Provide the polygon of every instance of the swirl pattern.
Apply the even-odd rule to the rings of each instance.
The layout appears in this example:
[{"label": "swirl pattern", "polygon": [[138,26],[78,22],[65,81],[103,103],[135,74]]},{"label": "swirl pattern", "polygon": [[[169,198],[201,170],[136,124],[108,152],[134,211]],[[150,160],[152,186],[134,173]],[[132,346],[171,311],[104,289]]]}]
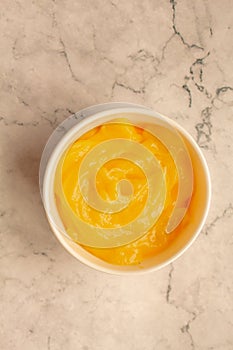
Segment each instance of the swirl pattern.
[{"label": "swirl pattern", "polygon": [[156,223],[164,219],[164,227],[166,235],[172,233],[184,218],[191,199],[193,188],[193,179],[192,164],[189,154],[179,133],[164,122],[153,124],[134,125],[127,120],[117,119],[90,130],[71,145],[61,158],[57,167],[54,186],[57,206],[67,233],[75,241],[91,249],[123,247],[144,237],[156,228]]}]

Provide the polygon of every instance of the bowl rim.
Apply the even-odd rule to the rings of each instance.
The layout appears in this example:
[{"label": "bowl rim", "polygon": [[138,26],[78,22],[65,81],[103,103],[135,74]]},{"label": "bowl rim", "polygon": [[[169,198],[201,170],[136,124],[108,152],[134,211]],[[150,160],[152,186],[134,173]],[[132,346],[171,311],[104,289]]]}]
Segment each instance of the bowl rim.
[{"label": "bowl rim", "polygon": [[[211,181],[209,169],[205,158],[200,148],[194,139],[183,127],[173,120],[160,113],[139,105],[116,108],[111,108],[94,114],[85,118],[69,129],[54,148],[47,163],[42,186],[43,185],[42,198],[45,210],[46,212],[47,194],[46,189],[48,185],[49,178],[54,170],[54,166],[59,159],[66,148],[71,144],[76,133],[93,121],[100,119],[105,116],[109,116],[121,113],[132,113],[149,115],[157,119],[164,120],[170,125],[182,133],[190,143],[201,162],[207,182],[206,206],[201,219],[195,232],[187,243],[175,254],[165,261],[157,265],[138,269],[139,270],[121,270],[122,266],[115,265],[105,262],[108,266],[101,266],[78,253],[72,249],[63,236],[63,235],[53,224],[46,213],[47,218],[53,233],[62,245],[71,255],[84,264],[96,270],[111,274],[122,275],[143,274],[158,270],[168,265],[173,262],[183,254],[193,243],[201,232],[207,217],[209,211],[211,199]],[[100,258],[94,257],[103,262]],[[93,257],[91,253],[87,253]]]}]

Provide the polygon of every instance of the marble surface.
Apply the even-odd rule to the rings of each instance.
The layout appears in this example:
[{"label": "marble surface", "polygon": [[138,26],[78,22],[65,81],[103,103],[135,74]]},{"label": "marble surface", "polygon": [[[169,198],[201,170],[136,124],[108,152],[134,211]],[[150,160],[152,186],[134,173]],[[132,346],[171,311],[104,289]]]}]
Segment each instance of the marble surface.
[{"label": "marble surface", "polygon": [[[187,0],[170,1],[148,0],[140,1],[48,0],[2,0],[0,17],[0,247],[0,343],[3,350],[23,349],[28,350],[101,350],[105,349],[136,350],[196,349],[217,350],[233,349],[233,291],[232,246],[233,208],[232,204],[233,182],[232,154],[233,150],[233,71],[232,67],[233,45],[233,0]],[[211,211],[202,233],[188,252],[170,266],[158,272],[136,277],[122,277],[103,274],[80,264],[61,247],[50,232],[41,203],[38,186],[38,170],[41,153],[46,140],[56,126],[72,113],[90,105],[111,101],[124,101],[144,104],[176,120],[190,132],[203,150],[211,172],[213,191]]]}]

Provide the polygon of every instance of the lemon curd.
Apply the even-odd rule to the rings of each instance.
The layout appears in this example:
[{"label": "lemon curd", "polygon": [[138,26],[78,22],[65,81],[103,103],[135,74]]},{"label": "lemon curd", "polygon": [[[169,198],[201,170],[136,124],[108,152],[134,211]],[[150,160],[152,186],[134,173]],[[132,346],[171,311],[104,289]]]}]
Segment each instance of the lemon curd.
[{"label": "lemon curd", "polygon": [[[108,248],[96,248],[84,245],[81,246],[95,256],[109,263],[117,265],[130,265],[139,264],[145,259],[161,252],[167,248],[175,238],[179,235],[186,224],[189,217],[192,204],[191,199],[190,207],[180,224],[169,235],[166,231],[167,226],[175,205],[178,194],[179,186],[179,178],[177,168],[173,158],[171,154],[166,147],[158,138],[142,128],[133,125],[121,123],[109,123],[94,128],[77,139],[69,148],[66,152],[62,164],[61,173],[62,191],[69,206],[73,213],[83,221],[97,228],[111,229],[126,225],[137,218],[142,211],[147,202],[148,194],[148,189],[147,180],[144,173],[140,167],[130,160],[119,158],[107,161],[96,173],[96,189],[100,197],[107,202],[116,200],[119,194],[118,183],[125,179],[130,182],[133,192],[132,198],[125,209],[111,213],[99,211],[88,204],[82,195],[78,180],[78,175],[81,163],[87,154],[99,144],[116,138],[121,139],[131,140],[140,144],[147,148],[152,153],[159,163],[164,175],[164,179],[166,188],[166,194],[163,206],[163,210],[154,224],[143,236],[130,243],[118,247]],[[54,188],[56,204],[60,216],[67,233],[69,234],[69,221],[62,208],[58,193],[56,188]],[[128,187],[122,185],[121,190],[123,193],[128,191]],[[75,242],[75,237],[71,237]]]}]

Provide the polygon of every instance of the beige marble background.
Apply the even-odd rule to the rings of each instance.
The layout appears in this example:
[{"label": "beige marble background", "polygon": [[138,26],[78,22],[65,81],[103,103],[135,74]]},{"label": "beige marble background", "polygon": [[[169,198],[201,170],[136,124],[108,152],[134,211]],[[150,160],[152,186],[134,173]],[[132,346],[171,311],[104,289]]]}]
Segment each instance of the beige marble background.
[{"label": "beige marble background", "polygon": [[[233,0],[170,0],[132,0],[126,1],[108,0],[1,0],[0,15],[0,349],[5,350],[104,350],[174,350],[227,350],[233,349],[233,253],[233,198],[233,161]],[[119,100],[144,104],[176,120],[192,134],[204,152],[210,168],[213,186],[212,206],[205,228],[191,249],[172,265],[158,272],[136,277],[122,277],[106,275],[87,268],[68,255],[53,237],[46,221],[38,190],[38,166],[44,144],[55,126],[72,113],[93,104]]]}]

